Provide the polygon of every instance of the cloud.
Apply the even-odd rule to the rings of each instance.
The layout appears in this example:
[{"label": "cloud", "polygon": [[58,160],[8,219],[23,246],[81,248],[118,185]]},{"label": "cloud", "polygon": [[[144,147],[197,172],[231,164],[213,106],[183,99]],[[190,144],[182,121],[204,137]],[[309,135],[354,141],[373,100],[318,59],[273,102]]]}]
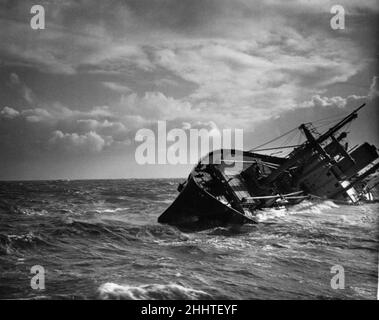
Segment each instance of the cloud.
[{"label": "cloud", "polygon": [[212,121],[208,121],[204,122],[200,121],[193,122],[195,123],[190,124],[190,128],[186,127],[189,129],[196,129],[200,130],[204,129],[207,131],[207,135],[210,137],[219,137],[221,136],[221,132],[218,127],[216,123]]},{"label": "cloud", "polygon": [[[187,1],[183,0],[151,1],[141,0],[113,1],[95,8],[87,1],[78,2],[69,0],[63,5],[52,2],[48,4],[48,15],[54,16],[47,29],[37,35],[28,25],[20,22],[19,16],[31,2],[19,2],[7,9],[7,19],[2,19],[5,28],[0,32],[4,45],[0,52],[6,63],[29,65],[46,72],[73,74],[95,72],[139,79],[142,84],[133,92],[121,79],[101,81],[103,87],[123,96],[121,102],[112,105],[129,125],[128,117],[138,117],[138,123],[155,120],[185,118],[204,121],[212,119],[219,126],[240,126],[247,128],[259,122],[289,110],[304,107],[303,102],[314,95],[313,103],[343,105],[345,101],[316,101],[327,86],[346,81],[367,67],[370,56],[364,47],[356,45],[353,33],[333,34],[329,24],[332,1],[311,2],[300,0],[283,2],[279,1],[218,0]],[[376,1],[344,1],[350,15],[356,16],[366,11],[372,16],[379,10]],[[33,121],[52,121],[48,116],[39,114],[28,118]],[[31,104],[33,96],[25,91],[23,95]],[[59,112],[49,111],[53,119],[60,118]],[[75,119],[88,116],[73,111]],[[184,81],[180,83],[164,79],[173,77]],[[151,88],[152,83],[161,87],[155,93]],[[304,21],[308,21],[312,27],[304,27]],[[106,115],[92,115],[96,119]]]},{"label": "cloud", "polygon": [[[4,107],[0,112],[0,119],[5,120],[2,124],[5,130],[11,130],[11,119],[15,118],[19,119],[12,129],[12,139],[19,139],[14,135],[31,133],[33,138],[39,141],[49,142],[50,146],[54,145],[59,147],[60,150],[69,150],[74,148],[84,152],[102,151],[104,147],[119,146],[125,146],[130,144],[134,126],[130,124],[137,123],[136,118],[120,117],[111,111],[108,106],[102,106],[94,107],[87,111],[83,111],[73,110],[65,106],[58,104],[51,105],[53,106],[42,108],[32,108],[19,111],[9,107]],[[51,138],[47,139],[46,135],[52,132],[55,132]],[[131,127],[127,127],[128,123]]]},{"label": "cloud", "polygon": [[95,49],[92,53],[85,57],[77,63],[96,69],[94,70],[101,70],[109,72],[115,72],[120,73],[127,72],[130,67],[136,67],[142,70],[147,71],[154,69],[154,65],[150,61],[147,54],[143,49],[143,48],[137,45],[130,45],[126,43],[122,45],[118,45],[115,43],[105,43],[104,47]]},{"label": "cloud", "polygon": [[373,99],[379,96],[379,80],[378,76],[374,76],[371,84],[370,87],[369,91],[368,96],[370,99]]},{"label": "cloud", "polygon": [[[289,49],[302,52],[315,42],[322,41],[330,30],[329,23],[331,6],[336,4],[332,1],[312,2],[301,0],[283,2],[275,0],[263,1],[236,0],[232,3],[227,0],[165,0],[163,6],[161,1],[152,0],[115,0],[100,6],[94,6],[88,1],[65,1],[64,5],[54,1],[43,3],[46,7],[46,18],[49,22],[44,32],[36,32],[30,28],[30,7],[35,3],[31,1],[14,1],[12,5],[1,4],[1,8],[6,14],[1,17],[2,27],[0,34],[3,45],[0,51],[6,63],[34,66],[44,71],[57,73],[74,74],[85,67],[110,72],[126,72],[132,68],[137,68],[147,71],[155,70],[156,66],[150,57],[151,51],[170,43],[216,39],[231,40],[244,40],[256,44],[258,49],[267,48]],[[354,16],[367,12],[374,15],[378,10],[379,6],[375,0],[361,2],[352,0],[344,2],[349,14]],[[225,52],[220,55],[233,61],[254,65],[253,57],[240,52]],[[350,48],[348,39],[332,37],[336,39],[328,51],[324,45],[318,46],[318,50],[325,49],[330,54],[344,42],[343,48]],[[304,21],[308,21],[312,27],[304,28]]]},{"label": "cloud", "polygon": [[175,87],[178,86],[178,82],[171,79],[162,78],[154,81],[154,84],[159,87],[171,86]]},{"label": "cloud", "polygon": [[10,87],[16,90],[27,103],[32,104],[34,101],[34,94],[32,90],[25,84],[21,81],[20,77],[15,73],[11,73],[9,77],[9,83]]},{"label": "cloud", "polygon": [[9,79],[10,77],[10,83],[13,85],[20,85],[21,83],[21,82],[18,75],[15,73],[11,73]]},{"label": "cloud", "polygon": [[121,93],[129,93],[133,91],[128,87],[124,85],[117,83],[113,82],[109,82],[105,81],[101,83],[103,84],[103,86],[116,92]]},{"label": "cloud", "polygon": [[[340,92],[325,92],[334,85],[342,83],[365,70],[373,60],[372,49],[375,37],[369,38],[375,27],[364,24],[364,29],[356,28],[356,21],[374,19],[379,11],[377,1],[344,1],[349,17],[347,30],[338,33],[330,29],[330,11],[333,1],[310,2],[305,0],[282,1],[214,0],[167,0],[163,1],[148,0],[116,0],[96,6],[87,1],[67,0],[64,5],[58,2],[47,2],[47,29],[37,33],[29,27],[31,1],[12,1],[12,5],[0,4],[0,8],[5,14],[0,17],[1,27],[0,34],[1,40],[0,57],[5,66],[26,66],[36,74],[36,80],[41,73],[54,73],[51,79],[67,79],[91,81],[95,78],[106,98],[103,106],[87,107],[94,105],[85,99],[93,94],[83,89],[82,105],[43,102],[15,73],[10,73],[9,84],[27,104],[23,111],[3,109],[1,115],[3,119],[19,118],[23,125],[37,131],[46,139],[44,128],[56,133],[56,142],[70,145],[95,138],[87,136],[92,132],[111,145],[120,141],[128,141],[137,128],[151,126],[156,120],[168,120],[169,125],[188,128],[212,122],[216,128],[238,128],[251,129],[261,122],[297,108],[343,108],[350,102],[364,98],[358,95],[345,96]],[[377,78],[374,78],[369,97],[377,96]],[[368,40],[369,46],[360,46],[358,42]],[[131,83],[134,91],[126,85]]]},{"label": "cloud", "polygon": [[135,93],[123,97],[120,104],[123,109],[123,111],[129,115],[138,115],[145,119],[150,121],[159,120],[172,120],[179,117],[191,117],[196,114],[196,110],[193,110],[190,102],[168,97],[164,94],[160,92],[147,92],[141,97]]},{"label": "cloud", "polygon": [[191,129],[192,125],[191,127],[191,123],[187,122],[183,122],[182,125],[182,129],[187,130]]},{"label": "cloud", "polygon": [[20,114],[20,112],[10,107],[6,107],[8,106],[4,107],[0,113],[1,116],[8,119],[12,119],[18,117]]},{"label": "cloud", "polygon": [[[161,67],[169,70],[178,76],[197,85],[196,90],[189,95],[187,99],[192,105],[194,109],[199,108],[203,113],[213,115],[221,126],[229,122],[241,123],[246,127],[277,114],[301,106],[301,101],[310,96],[322,91],[325,86],[341,81],[345,81],[363,68],[363,64],[358,62],[359,52],[353,48],[347,49],[344,45],[334,47],[334,53],[327,49],[331,46],[330,40],[317,39],[311,35],[306,38],[295,32],[295,41],[289,42],[295,31],[284,28],[280,40],[283,44],[275,40],[275,35],[269,34],[267,38],[258,43],[241,40],[186,41],[179,43],[172,43],[161,49],[154,52],[155,63]],[[303,51],[300,56],[297,52],[299,45]],[[220,113],[225,116],[220,124]],[[285,44],[286,50],[281,49]]]},{"label": "cloud", "polygon": [[113,122],[106,120],[100,121],[93,119],[87,119],[81,120],[77,120],[80,129],[84,131],[92,130],[103,136],[107,136],[112,137],[112,140],[117,141],[123,141],[128,140],[130,134],[130,130],[128,130],[124,124],[120,122]]},{"label": "cloud", "polygon": [[104,141],[106,140],[95,132],[91,131],[85,134],[81,135],[74,133],[64,133],[58,130],[53,132],[52,136],[49,141],[50,145],[56,146],[63,149],[67,151],[83,151],[98,152],[102,151],[105,146],[109,145],[110,141]]},{"label": "cloud", "polygon": [[311,100],[303,102],[300,107],[311,108],[315,107],[317,108],[324,107],[322,108],[331,107],[343,108],[351,101],[355,101],[365,99],[368,97],[364,96],[351,95],[344,98],[340,96],[328,97],[322,97],[319,95],[314,95],[311,99]]},{"label": "cloud", "polygon": [[54,120],[53,115],[48,112],[47,110],[40,108],[36,108],[34,109],[30,109],[22,111],[22,116],[25,117],[26,121],[34,123],[43,122],[49,122],[53,120]]},{"label": "cloud", "polygon": [[60,104],[60,103],[56,103],[51,106],[45,106],[34,108],[27,109],[23,110],[20,114],[26,121],[34,123],[41,123],[51,125],[58,125],[59,123],[70,122],[76,123],[77,119],[97,119],[112,118],[115,116],[108,106],[96,106],[87,111],[74,110]]},{"label": "cloud", "polygon": [[45,106],[34,108],[25,109],[20,111],[7,107],[3,108],[2,114],[14,117],[16,116],[20,117],[26,121],[32,123],[36,123],[48,125],[57,125],[61,122],[75,122],[79,119],[101,119],[110,117],[114,117],[114,114],[110,111],[108,106],[97,106],[87,111],[73,110],[58,103],[56,103],[49,107]]}]

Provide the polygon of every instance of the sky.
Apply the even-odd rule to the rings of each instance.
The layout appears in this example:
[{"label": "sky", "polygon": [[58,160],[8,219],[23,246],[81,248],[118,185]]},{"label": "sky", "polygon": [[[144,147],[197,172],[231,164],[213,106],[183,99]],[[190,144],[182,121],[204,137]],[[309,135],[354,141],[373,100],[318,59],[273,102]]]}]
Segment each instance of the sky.
[{"label": "sky", "polygon": [[[157,121],[166,121],[168,129],[204,128],[216,132],[226,129],[244,129],[244,149],[250,149],[303,123],[323,119],[338,119],[363,103],[368,103],[350,127],[351,145],[367,141],[379,146],[378,75],[378,44],[379,2],[375,0],[346,0],[337,2],[345,8],[345,29],[331,29],[330,21],[334,15],[330,11],[335,1],[277,0],[110,0],[106,1],[72,0],[31,1],[0,0],[0,180],[141,178],[186,177],[193,164],[170,165],[154,164],[139,165],[135,158],[136,149],[141,143],[134,140],[139,129],[149,128],[156,132]],[[45,7],[45,30],[32,30],[30,9],[35,3]]]}]

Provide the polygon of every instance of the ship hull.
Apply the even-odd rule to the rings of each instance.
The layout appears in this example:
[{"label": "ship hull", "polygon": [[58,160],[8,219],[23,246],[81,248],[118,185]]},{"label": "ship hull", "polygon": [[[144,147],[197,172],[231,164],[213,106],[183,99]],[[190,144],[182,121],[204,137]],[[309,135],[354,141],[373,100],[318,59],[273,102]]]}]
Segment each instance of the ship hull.
[{"label": "ship hull", "polygon": [[181,185],[180,194],[170,207],[158,218],[159,222],[186,228],[206,228],[231,224],[241,225],[250,222],[256,222],[256,215],[259,210],[281,206],[288,206],[296,204],[311,197],[341,201],[357,204],[362,200],[374,201],[379,167],[379,156],[377,147],[366,142],[349,150],[346,142],[343,146],[340,142],[346,138],[347,133],[343,132],[334,137],[345,126],[357,117],[357,112],[366,105],[363,104],[324,133],[313,136],[314,130],[307,124],[301,124],[299,128],[307,139],[303,144],[294,146],[286,146],[294,148],[286,157],[279,157],[256,153],[264,151],[275,150],[279,148],[258,149],[274,140],[249,151],[229,149],[222,149],[211,152],[201,160],[193,170],[185,184]]},{"label": "ship hull", "polygon": [[191,174],[176,200],[162,214],[158,219],[158,222],[173,225],[183,229],[198,230],[219,226],[234,225],[241,225],[249,222],[253,223],[256,221],[247,218],[234,209],[221,202],[201,187],[195,180]]}]

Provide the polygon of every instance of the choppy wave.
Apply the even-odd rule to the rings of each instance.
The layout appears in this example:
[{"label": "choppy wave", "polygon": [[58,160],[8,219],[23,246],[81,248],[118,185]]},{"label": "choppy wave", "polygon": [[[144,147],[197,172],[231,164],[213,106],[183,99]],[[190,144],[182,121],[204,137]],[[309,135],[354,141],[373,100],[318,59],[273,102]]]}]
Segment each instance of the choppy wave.
[{"label": "choppy wave", "polygon": [[8,235],[0,233],[0,255],[7,255],[12,254],[20,250],[30,249],[40,245],[49,245],[41,236],[33,234],[34,233],[30,232],[29,233],[17,235],[13,234]]},{"label": "choppy wave", "polygon": [[162,300],[162,299],[179,300],[211,299],[211,295],[203,291],[185,287],[177,284],[150,284],[138,286],[119,285],[114,283],[105,283],[98,288],[100,299],[113,299],[136,300]]},{"label": "choppy wave", "polygon": [[[61,181],[10,183],[0,183],[0,268],[1,282],[6,284],[7,290],[0,290],[0,298],[16,298],[31,299],[63,297],[114,299],[199,299],[302,298],[375,299],[377,284],[377,255],[379,244],[378,204],[358,206],[349,206],[329,201],[305,201],[295,206],[284,209],[261,210],[257,216],[260,223],[239,228],[221,227],[194,233],[185,233],[172,226],[157,224],[157,218],[175,198],[177,181],[163,180]],[[30,291],[26,293],[24,281],[30,280],[30,267],[36,264],[43,266],[48,270],[48,290],[43,293]],[[334,291],[330,286],[330,268],[336,264],[344,266],[349,278],[344,291]]]},{"label": "choppy wave", "polygon": [[258,212],[257,217],[260,222],[287,216],[290,215],[305,213],[311,214],[313,215],[320,214],[328,210],[333,209],[340,208],[339,205],[330,200],[323,201],[304,201],[299,204],[291,207],[283,207],[263,209]]}]

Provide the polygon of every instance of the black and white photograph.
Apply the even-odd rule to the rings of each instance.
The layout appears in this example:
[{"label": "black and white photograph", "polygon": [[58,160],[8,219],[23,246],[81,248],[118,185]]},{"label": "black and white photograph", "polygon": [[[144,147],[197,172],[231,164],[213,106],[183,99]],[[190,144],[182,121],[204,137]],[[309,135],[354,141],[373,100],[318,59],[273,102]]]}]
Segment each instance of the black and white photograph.
[{"label": "black and white photograph", "polygon": [[[140,300],[134,311],[138,318],[163,319],[187,316],[200,319],[205,314],[228,320],[240,312],[239,300],[378,300],[379,246],[379,7],[378,0],[288,0],[0,0],[0,300]],[[175,305],[177,300],[192,300],[191,304]]]}]

